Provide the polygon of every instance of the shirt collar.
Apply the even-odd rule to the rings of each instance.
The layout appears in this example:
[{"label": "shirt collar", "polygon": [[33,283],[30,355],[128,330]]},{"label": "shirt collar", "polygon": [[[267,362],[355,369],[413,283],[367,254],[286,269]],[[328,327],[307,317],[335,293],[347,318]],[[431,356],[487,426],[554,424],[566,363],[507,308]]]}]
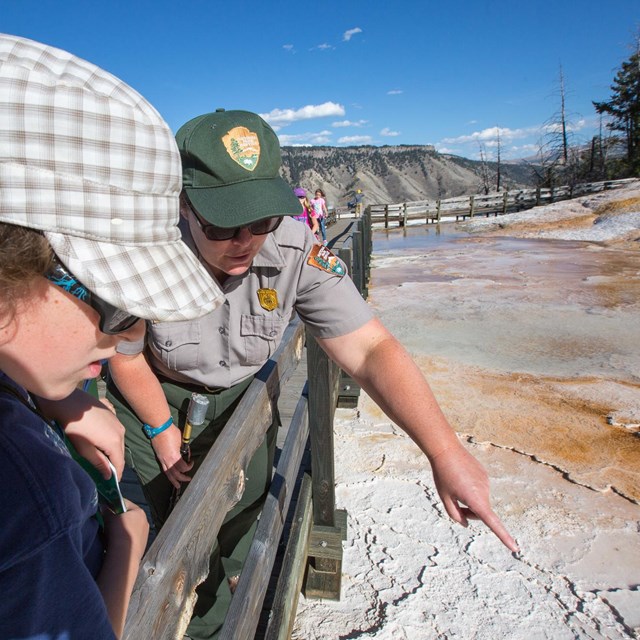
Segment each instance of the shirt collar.
[{"label": "shirt collar", "polygon": [[254,259],[252,266],[260,268],[261,267],[268,267],[283,268],[286,266],[286,262],[277,239],[279,232],[282,227],[282,225],[275,231],[270,233],[261,248],[261,249]]}]

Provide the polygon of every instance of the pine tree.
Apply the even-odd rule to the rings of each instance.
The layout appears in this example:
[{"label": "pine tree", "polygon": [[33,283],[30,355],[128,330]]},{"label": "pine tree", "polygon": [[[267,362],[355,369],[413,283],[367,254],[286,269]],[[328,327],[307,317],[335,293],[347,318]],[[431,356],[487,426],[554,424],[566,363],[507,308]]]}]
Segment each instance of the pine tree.
[{"label": "pine tree", "polygon": [[629,173],[633,175],[640,175],[640,39],[639,37],[636,51],[627,61],[623,62],[611,86],[612,94],[610,101],[593,102],[595,108],[598,113],[608,115],[611,119],[607,126],[610,130],[623,132],[627,153],[627,162]]}]

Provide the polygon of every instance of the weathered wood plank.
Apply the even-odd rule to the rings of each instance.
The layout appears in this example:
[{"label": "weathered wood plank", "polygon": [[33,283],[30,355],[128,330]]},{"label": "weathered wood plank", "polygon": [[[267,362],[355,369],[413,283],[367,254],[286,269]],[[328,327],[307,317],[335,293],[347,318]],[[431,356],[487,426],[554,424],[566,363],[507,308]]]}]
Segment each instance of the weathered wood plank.
[{"label": "weathered wood plank", "polygon": [[289,429],[287,436],[254,538],[223,627],[220,633],[220,640],[243,640],[254,636],[260,618],[262,605],[270,577],[296,480],[297,474],[308,438],[309,429],[307,405],[307,397],[301,396]]},{"label": "weathered wood plank", "polygon": [[310,534],[312,522],[311,489],[312,485],[310,476],[305,473],[303,480],[283,562],[281,574],[284,578],[279,581],[271,613],[264,640],[286,640],[290,638],[294,623],[297,604],[302,587],[307,556],[308,541]]}]

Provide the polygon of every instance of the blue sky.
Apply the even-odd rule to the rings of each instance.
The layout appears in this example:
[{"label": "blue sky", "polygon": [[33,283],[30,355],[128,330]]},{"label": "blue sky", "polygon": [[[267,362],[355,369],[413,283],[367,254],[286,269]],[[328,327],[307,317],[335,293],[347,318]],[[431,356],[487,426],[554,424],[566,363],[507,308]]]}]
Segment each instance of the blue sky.
[{"label": "blue sky", "polygon": [[124,79],[153,103],[174,131],[191,118],[219,107],[259,112],[275,127],[283,145],[434,144],[438,150],[477,159],[481,147],[491,160],[499,129],[502,158],[532,156],[546,124],[559,110],[559,68],[564,73],[568,118],[576,142],[589,139],[599,125],[591,100],[607,100],[617,67],[631,55],[631,47],[640,30],[640,2],[636,0],[494,0],[475,1],[447,0],[352,0],[313,2],[234,0],[223,2],[196,0],[186,3],[176,1],[0,0],[0,31],[32,38],[73,52]]}]

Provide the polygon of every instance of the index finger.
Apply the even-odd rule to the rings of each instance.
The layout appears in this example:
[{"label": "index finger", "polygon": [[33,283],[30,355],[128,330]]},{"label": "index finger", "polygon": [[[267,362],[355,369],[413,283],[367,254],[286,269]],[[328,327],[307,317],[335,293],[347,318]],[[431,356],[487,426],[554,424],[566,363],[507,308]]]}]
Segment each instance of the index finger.
[{"label": "index finger", "polygon": [[509,533],[497,515],[490,508],[484,513],[472,512],[473,516],[481,520],[501,541],[505,546],[515,553],[519,552],[519,548],[514,538]]}]

